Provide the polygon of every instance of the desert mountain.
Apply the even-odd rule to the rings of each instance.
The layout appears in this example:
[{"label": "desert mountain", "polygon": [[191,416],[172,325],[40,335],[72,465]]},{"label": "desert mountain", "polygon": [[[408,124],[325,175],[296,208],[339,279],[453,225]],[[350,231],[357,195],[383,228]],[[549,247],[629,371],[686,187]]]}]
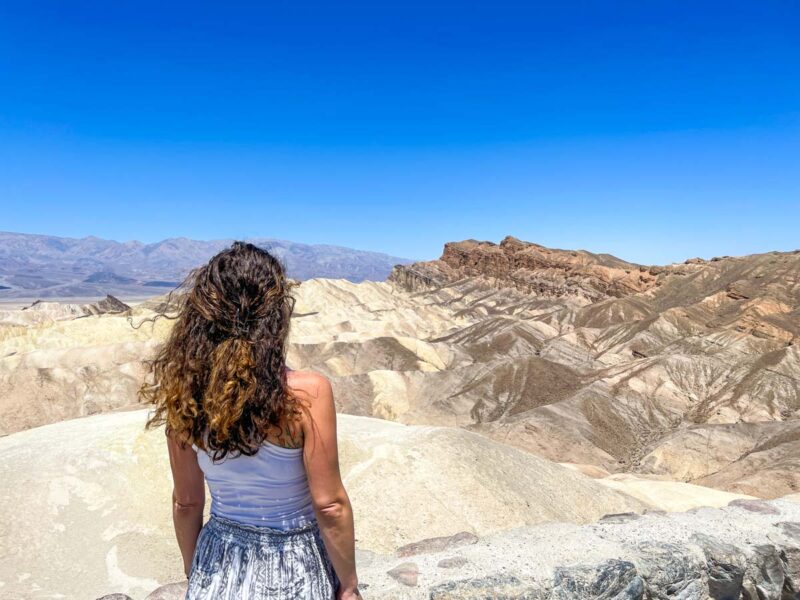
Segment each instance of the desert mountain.
[{"label": "desert mountain", "polygon": [[389,280],[418,298],[437,297],[449,305],[464,304],[458,314],[469,314],[477,323],[445,337],[430,339],[431,343],[456,341],[472,358],[472,375],[462,387],[443,390],[452,408],[477,387],[483,392],[470,404],[468,424],[471,428],[555,460],[593,464],[609,470],[660,474],[767,497],[797,490],[800,459],[800,353],[795,343],[800,332],[800,252],[690,260],[683,264],[660,267],[636,266],[605,255],[554,250],[506,237],[500,244],[470,241],[448,244],[440,260],[397,267]]},{"label": "desert mountain", "polygon": [[[113,294],[128,298],[141,298],[158,294],[166,288],[172,288],[193,268],[204,263],[214,254],[230,244],[233,240],[198,241],[185,238],[172,238],[148,244],[137,241],[119,242],[91,236],[79,239],[40,235],[0,232],[0,298],[85,298]],[[302,280],[317,277],[343,278],[353,281],[385,279],[394,265],[409,262],[408,260],[379,253],[327,245],[312,245],[274,239],[260,238],[247,240],[270,250],[285,261],[291,277]]]}]

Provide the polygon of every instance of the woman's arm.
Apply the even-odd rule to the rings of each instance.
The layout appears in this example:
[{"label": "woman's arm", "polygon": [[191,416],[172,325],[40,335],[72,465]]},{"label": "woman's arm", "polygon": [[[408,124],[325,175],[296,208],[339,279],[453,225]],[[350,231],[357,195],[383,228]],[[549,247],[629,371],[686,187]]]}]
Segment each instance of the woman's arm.
[{"label": "woman's arm", "polygon": [[349,498],[342,482],[339,469],[335,406],[330,382],[323,375],[309,374],[311,380],[308,391],[311,398],[309,409],[311,419],[304,420],[304,458],[311,495],[323,540],[341,585],[339,598],[360,598],[357,587],[358,581],[356,572],[353,513]]},{"label": "woman's arm", "polygon": [[205,489],[203,473],[199,466],[196,453],[190,445],[185,445],[175,439],[167,433],[167,442],[173,481],[172,507],[173,522],[178,543],[182,555],[185,573],[188,577],[195,549],[198,536],[203,524],[203,514],[205,502]]}]

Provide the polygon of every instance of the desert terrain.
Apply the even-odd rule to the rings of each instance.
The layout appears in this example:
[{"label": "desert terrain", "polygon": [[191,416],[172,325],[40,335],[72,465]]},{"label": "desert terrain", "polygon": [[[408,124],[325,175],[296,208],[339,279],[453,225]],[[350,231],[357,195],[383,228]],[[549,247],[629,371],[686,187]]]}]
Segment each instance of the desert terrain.
[{"label": "desert terrain", "polygon": [[[508,237],[498,244],[471,240],[447,244],[439,260],[396,266],[385,281],[311,278],[299,284],[289,344],[289,366],[324,372],[333,382],[340,418],[343,475],[356,512],[356,534],[365,596],[375,598],[535,598],[789,598],[800,591],[800,464],[800,252],[697,259],[666,266],[636,265],[608,255],[548,248]],[[147,320],[168,308],[165,295],[139,301],[111,296],[90,302],[62,301],[0,307],[0,444],[2,491],[0,598],[96,598],[116,592],[137,599],[181,576],[169,513],[170,481],[162,434],[142,431],[146,409],[136,405],[136,390],[145,371],[143,362],[170,331],[169,319]],[[23,503],[28,508],[16,518],[9,517]]]}]

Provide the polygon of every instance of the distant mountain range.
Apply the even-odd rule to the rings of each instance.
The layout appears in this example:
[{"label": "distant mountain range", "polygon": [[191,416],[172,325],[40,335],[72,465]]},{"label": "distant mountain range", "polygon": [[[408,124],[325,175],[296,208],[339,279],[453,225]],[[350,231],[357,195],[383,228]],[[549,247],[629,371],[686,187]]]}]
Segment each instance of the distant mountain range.
[{"label": "distant mountain range", "polygon": [[[78,239],[43,235],[0,232],[0,299],[33,298],[86,298],[111,294],[126,297],[145,297],[159,294],[177,285],[191,269],[204,263],[217,252],[230,245],[235,240],[227,239],[204,241],[182,238],[171,238],[148,244],[137,241],[119,242],[91,236]],[[328,245],[313,245],[268,238],[255,238],[247,240],[272,252],[284,261],[291,277],[302,280],[318,277],[345,279],[354,282],[385,279],[396,264],[410,264],[411,260],[380,253]]]}]

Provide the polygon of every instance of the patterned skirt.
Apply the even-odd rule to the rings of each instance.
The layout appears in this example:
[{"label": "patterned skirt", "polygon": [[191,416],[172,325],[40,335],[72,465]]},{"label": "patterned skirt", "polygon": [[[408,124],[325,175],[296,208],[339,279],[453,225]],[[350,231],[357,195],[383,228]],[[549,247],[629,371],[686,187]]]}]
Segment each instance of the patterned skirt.
[{"label": "patterned skirt", "polygon": [[186,600],[333,600],[340,584],[323,543],[317,522],[295,529],[283,531],[267,527],[253,526],[212,515],[200,531],[190,571]]}]

